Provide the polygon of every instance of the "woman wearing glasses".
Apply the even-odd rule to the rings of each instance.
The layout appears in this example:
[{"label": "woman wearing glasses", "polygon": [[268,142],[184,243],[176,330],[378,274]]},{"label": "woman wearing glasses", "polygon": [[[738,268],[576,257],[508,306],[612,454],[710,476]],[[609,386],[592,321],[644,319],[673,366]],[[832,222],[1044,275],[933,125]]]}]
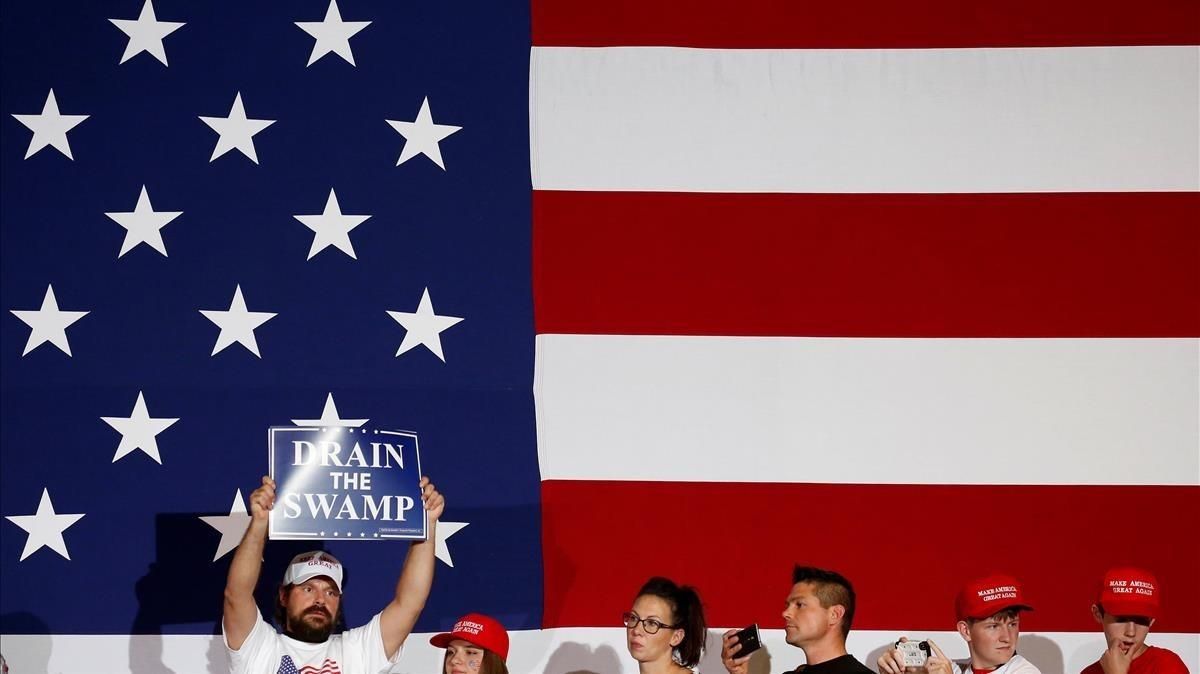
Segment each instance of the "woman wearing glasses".
[{"label": "woman wearing glasses", "polygon": [[627,646],[631,655],[639,663],[640,674],[677,674],[690,673],[699,663],[706,636],[706,625],[700,599],[694,588],[677,585],[667,578],[655,577],[648,580],[638,593],[631,610],[623,614],[622,619],[627,631]]},{"label": "woman wearing glasses", "polygon": [[496,620],[483,614],[473,613],[460,618],[450,632],[436,635],[429,640],[432,645],[446,649],[442,674],[508,674],[506,659],[509,648],[509,638],[505,628]]}]

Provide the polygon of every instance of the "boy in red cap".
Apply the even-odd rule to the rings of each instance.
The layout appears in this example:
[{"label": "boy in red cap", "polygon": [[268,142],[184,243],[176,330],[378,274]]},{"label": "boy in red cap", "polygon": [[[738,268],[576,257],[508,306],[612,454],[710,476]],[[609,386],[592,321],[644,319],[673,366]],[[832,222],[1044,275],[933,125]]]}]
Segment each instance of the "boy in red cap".
[{"label": "boy in red cap", "polygon": [[[1019,635],[1019,613],[1033,608],[1025,601],[1019,582],[1011,576],[994,575],[968,582],[956,597],[957,630],[968,644],[970,659],[961,665],[950,660],[932,641],[928,641],[931,651],[924,668],[931,674],[1040,674],[1040,670],[1016,652]],[[903,674],[906,670],[902,653],[896,648],[881,655],[877,662],[881,674]]]},{"label": "boy in red cap", "polygon": [[1146,645],[1145,640],[1160,610],[1160,587],[1154,575],[1143,569],[1131,567],[1117,567],[1108,570],[1102,579],[1096,601],[1091,608],[1093,616],[1102,627],[1108,646],[1098,661],[1084,669],[1082,674],[1188,674],[1188,670],[1179,656],[1170,650]]}]

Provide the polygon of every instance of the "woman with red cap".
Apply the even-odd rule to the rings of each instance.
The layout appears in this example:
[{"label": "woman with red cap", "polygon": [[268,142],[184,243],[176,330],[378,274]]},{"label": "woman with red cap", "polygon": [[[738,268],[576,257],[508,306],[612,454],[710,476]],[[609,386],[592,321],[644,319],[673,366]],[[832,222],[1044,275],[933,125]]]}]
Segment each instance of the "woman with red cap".
[{"label": "woman with red cap", "polygon": [[459,618],[451,631],[433,636],[430,640],[431,645],[446,649],[442,674],[508,674],[506,660],[509,648],[509,637],[504,627],[496,620],[483,614],[473,613]]}]

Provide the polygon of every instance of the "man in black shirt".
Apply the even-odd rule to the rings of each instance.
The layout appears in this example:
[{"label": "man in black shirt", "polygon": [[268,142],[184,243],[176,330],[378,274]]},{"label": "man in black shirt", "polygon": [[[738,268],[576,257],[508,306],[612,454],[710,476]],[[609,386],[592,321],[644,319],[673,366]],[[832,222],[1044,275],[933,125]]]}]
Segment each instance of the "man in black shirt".
[{"label": "man in black shirt", "polygon": [[[807,663],[793,671],[805,674],[875,674],[846,651],[845,642],[851,627],[855,609],[855,593],[849,581],[838,573],[813,567],[796,566],[793,573],[793,584],[783,613],[787,643],[803,649]],[[736,657],[741,648],[735,629],[724,634],[722,653],[722,661],[729,674],[747,674],[752,655]]]}]

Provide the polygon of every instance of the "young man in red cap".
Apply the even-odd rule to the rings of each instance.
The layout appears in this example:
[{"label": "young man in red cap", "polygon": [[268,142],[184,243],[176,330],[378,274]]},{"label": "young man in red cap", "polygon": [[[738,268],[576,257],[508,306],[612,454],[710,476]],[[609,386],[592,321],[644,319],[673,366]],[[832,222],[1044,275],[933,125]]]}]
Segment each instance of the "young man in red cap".
[{"label": "young man in red cap", "polygon": [[[1011,576],[994,575],[968,582],[956,597],[957,630],[969,646],[970,660],[960,664],[950,660],[933,642],[929,641],[931,652],[924,668],[931,674],[1041,674],[1037,667],[1017,653],[1020,611],[1033,610],[1025,600],[1019,582]],[[898,648],[881,655],[877,662],[881,674],[901,674],[906,671],[903,657]]]},{"label": "young man in red cap", "polygon": [[279,633],[264,621],[252,596],[260,574],[268,526],[268,513],[275,505],[275,481],[264,475],[261,486],[250,495],[251,520],[231,563],[224,595],[223,632],[233,674],[281,674],[305,671],[356,672],[385,672],[398,657],[400,647],[412,629],[428,597],[433,578],[436,523],[444,508],[444,500],[427,478],[421,478],[422,498],[428,518],[428,538],[410,546],[393,598],[367,625],[335,635],[331,634],[341,615],[343,569],[341,563],[323,550],[298,555],[287,565],[277,599],[276,618],[283,633]]},{"label": "young man in red cap", "polygon": [[1160,589],[1156,578],[1149,571],[1131,567],[1116,567],[1108,570],[1102,579],[1096,601],[1091,608],[1093,616],[1103,629],[1108,647],[1098,661],[1084,669],[1082,674],[1188,674],[1188,669],[1179,656],[1170,650],[1147,645],[1145,640],[1160,610]]}]

